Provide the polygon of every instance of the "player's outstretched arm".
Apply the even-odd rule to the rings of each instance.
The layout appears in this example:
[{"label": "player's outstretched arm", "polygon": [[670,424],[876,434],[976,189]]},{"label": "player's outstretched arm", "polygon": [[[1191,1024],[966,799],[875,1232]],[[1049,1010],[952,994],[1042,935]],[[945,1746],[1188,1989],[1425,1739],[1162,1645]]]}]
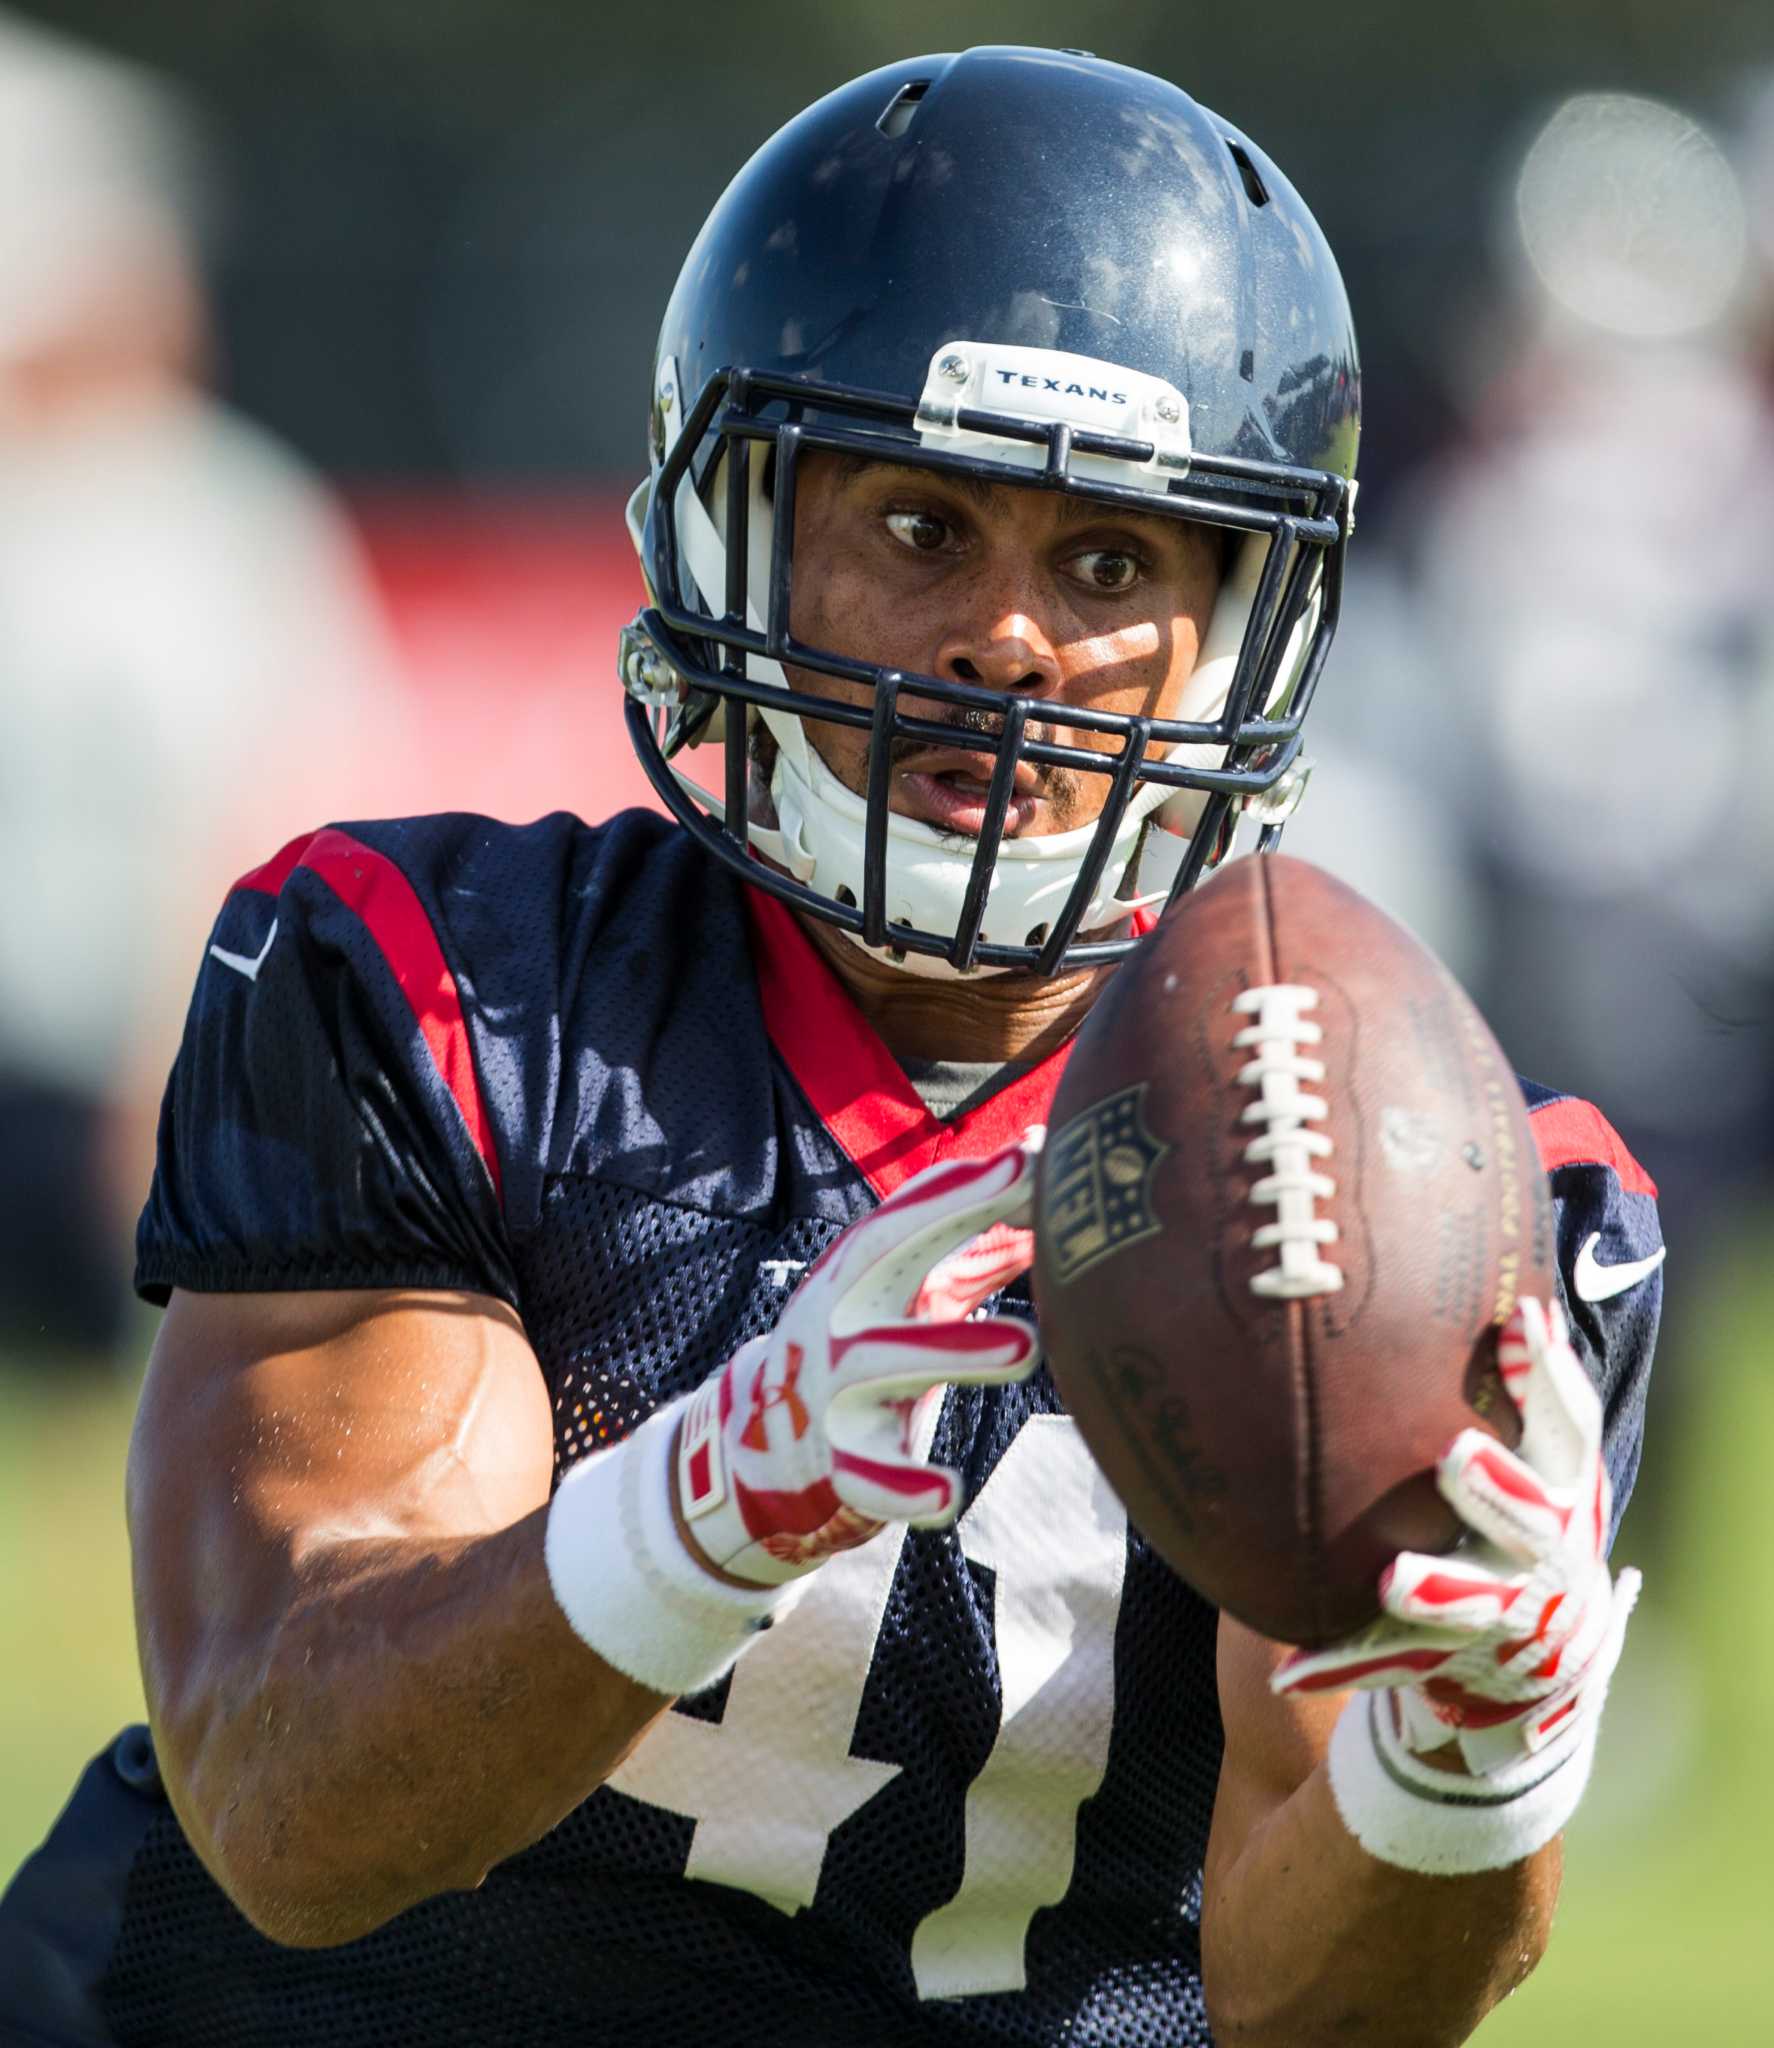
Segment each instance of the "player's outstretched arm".
[{"label": "player's outstretched arm", "polygon": [[1207,1862],[1203,1928],[1204,1980],[1220,2040],[1301,2044],[1350,2038],[1437,2048],[1465,2041],[1486,2011],[1533,1968],[1546,1941],[1559,1876],[1559,1837],[1587,1782],[1603,1702],[1637,1591],[1637,1573],[1611,1577],[1604,1557],[1611,1517],[1600,1399],[1569,1344],[1559,1308],[1524,1299],[1499,1339],[1499,1366],[1523,1422],[1517,1453],[1477,1429],[1461,1432],[1438,1461],[1437,1484],[1470,1532],[1451,1556],[1400,1555],[1380,1581],[1382,1616],[1359,1634],[1317,1650],[1286,1653],[1223,1621],[1219,1677],[1228,1744]]},{"label": "player's outstretched arm", "polygon": [[1226,1744],[1206,1864],[1202,1929],[1203,1981],[1215,2039],[1227,2048],[1306,2048],[1357,2041],[1375,2048],[1447,2048],[1467,2040],[1486,2012],[1530,1973],[1545,1948],[1560,1883],[1561,1853],[1558,1841],[1505,1868],[1432,1878],[1377,1860],[1360,1846],[1339,1815],[1324,1763],[1345,1694],[1275,1697],[1269,1682],[1288,1652],[1223,1617],[1219,1636],[1219,1683]]},{"label": "player's outstretched arm", "polygon": [[515,1314],[488,1297],[398,1291],[214,1295],[174,1292],[154,1350],[131,1450],[128,1494],[141,1662],[163,1779],[192,1844],[237,1905],[273,1939],[310,1947],[356,1938],[427,1895],[476,1885],[492,1865],[545,1833],[610,1772],[667,1702],[606,1665],[574,1634],[551,1591],[543,1555],[554,1438],[544,1379]]},{"label": "player's outstretched arm", "polygon": [[734,1661],[830,1553],[870,1539],[887,1520],[941,1524],[961,1508],[959,1476],[919,1455],[920,1424],[949,1382],[1001,1383],[1030,1371],[1038,1355],[1030,1323],[970,1312],[1029,1263],[1028,1200],[1039,1136],[986,1159],[933,1167],[844,1231],[810,1271],[769,1336],[755,1341],[612,1448],[585,1458],[551,1498],[553,1423],[542,1373],[513,1311],[488,1297],[415,1293],[174,1294],[152,1362],[131,1454],[129,1501],[143,1674],[166,1785],[194,1847],[248,1918],[283,1943],[316,1946],[351,1940],[436,1892],[477,1885],[491,1866],[543,1835],[610,1774],[676,1693],[705,1687]]}]

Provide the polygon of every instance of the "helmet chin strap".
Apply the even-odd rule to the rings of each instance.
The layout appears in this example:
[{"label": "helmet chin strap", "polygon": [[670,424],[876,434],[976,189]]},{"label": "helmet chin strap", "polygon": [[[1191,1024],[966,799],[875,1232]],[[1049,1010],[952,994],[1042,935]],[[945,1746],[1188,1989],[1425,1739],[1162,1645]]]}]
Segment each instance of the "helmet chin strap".
[{"label": "helmet chin strap", "polygon": [[[778,745],[771,786],[778,827],[750,823],[749,843],[795,878],[835,901],[862,902],[867,801],[832,774],[797,716],[760,705],[757,712]],[[1206,801],[1205,793],[1145,783],[1130,801],[1079,930],[1095,930],[1165,900]],[[1025,944],[1062,911],[1096,835],[1094,823],[1067,832],[1004,838],[997,849],[981,937],[993,944]],[[939,934],[957,929],[973,860],[973,846],[962,837],[894,813],[887,825],[887,918]],[[1250,534],[1237,549],[1174,717],[1205,723],[1222,713],[1238,664],[1267,553],[1265,537]],[[690,573],[703,594],[725,588],[725,542],[717,520],[724,498],[718,464],[710,484],[714,516],[686,475],[676,495],[678,535]],[[756,461],[751,466],[747,591],[769,587],[772,512]],[[1296,626],[1278,669],[1271,704],[1285,701],[1297,678],[1318,606],[1316,598]],[[959,972],[939,956],[866,947],[858,933],[846,932],[852,942],[912,974],[952,978]],[[1168,759],[1204,768],[1219,767],[1227,749],[1211,744],[1174,748]],[[725,815],[721,799],[673,766],[680,786],[715,817]],[[779,663],[749,654],[748,677],[787,690]],[[1137,894],[1119,895],[1138,854]],[[721,736],[719,717],[700,735],[703,744]],[[756,631],[762,623],[748,594],[747,616]],[[631,530],[638,529],[639,491],[630,509]],[[1008,971],[981,967],[974,975]]]}]

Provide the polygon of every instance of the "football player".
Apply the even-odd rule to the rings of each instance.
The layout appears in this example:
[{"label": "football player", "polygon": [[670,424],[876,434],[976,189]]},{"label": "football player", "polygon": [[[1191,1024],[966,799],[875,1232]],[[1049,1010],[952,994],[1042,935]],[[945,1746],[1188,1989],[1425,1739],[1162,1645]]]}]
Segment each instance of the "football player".
[{"label": "football player", "polygon": [[1299,737],[1337,614],[1358,427],[1356,346],[1337,268],[1305,205],[1262,151],[1172,85],[1078,53],[997,48],[892,65],[822,98],[759,151],[708,218],[665,315],[649,403],[649,472],[631,507],[649,598],[621,651],[629,726],[670,818],[428,819],[321,829],[245,877],[222,905],[167,1098],[137,1277],[164,1313],[128,1474],[150,1721],[94,1763],[3,1914],[0,2017],[39,2042],[801,2044],[1458,2042],[1538,1958],[1631,1594],[1604,1556],[1636,1465],[1661,1259],[1650,1183],[1588,1104],[1527,1090],[1559,1220],[1562,1301],[1522,1304],[1501,1345],[1524,1425],[1518,1452],[1463,1436],[1440,1475],[1472,1538],[1452,1560],[1399,1559],[1364,1637],[1301,1657],[1220,1617],[1131,1530],[1040,1370],[1024,1280],[1040,1128],[1075,1027],[1163,904],[1224,856],[1246,812],[1271,844],[1303,784]]}]

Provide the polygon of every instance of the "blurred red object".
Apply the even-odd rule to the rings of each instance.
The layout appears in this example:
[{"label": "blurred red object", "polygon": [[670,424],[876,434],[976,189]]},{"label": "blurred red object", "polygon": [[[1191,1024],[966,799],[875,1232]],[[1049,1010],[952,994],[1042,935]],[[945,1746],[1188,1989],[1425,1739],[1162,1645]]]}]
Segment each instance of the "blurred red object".
[{"label": "blurred red object", "polygon": [[465,809],[519,822],[564,807],[593,822],[629,805],[656,803],[627,738],[616,661],[617,633],[644,600],[638,565],[625,530],[619,492],[567,498],[529,499],[359,495],[352,507],[386,611],[408,694],[405,759],[388,763],[378,782],[386,814]]}]

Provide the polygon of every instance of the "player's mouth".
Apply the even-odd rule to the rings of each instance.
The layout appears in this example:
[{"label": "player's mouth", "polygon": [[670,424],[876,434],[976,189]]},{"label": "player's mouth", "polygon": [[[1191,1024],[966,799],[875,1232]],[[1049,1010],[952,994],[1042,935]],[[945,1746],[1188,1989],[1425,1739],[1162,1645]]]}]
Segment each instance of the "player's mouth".
[{"label": "player's mouth", "polygon": [[[984,827],[991,776],[991,755],[964,750],[931,748],[915,753],[895,774],[893,809],[940,829],[978,837]],[[1020,762],[1015,769],[1012,794],[1006,812],[1002,836],[1013,837],[1032,828],[1044,805],[1041,771],[1032,763]]]}]

